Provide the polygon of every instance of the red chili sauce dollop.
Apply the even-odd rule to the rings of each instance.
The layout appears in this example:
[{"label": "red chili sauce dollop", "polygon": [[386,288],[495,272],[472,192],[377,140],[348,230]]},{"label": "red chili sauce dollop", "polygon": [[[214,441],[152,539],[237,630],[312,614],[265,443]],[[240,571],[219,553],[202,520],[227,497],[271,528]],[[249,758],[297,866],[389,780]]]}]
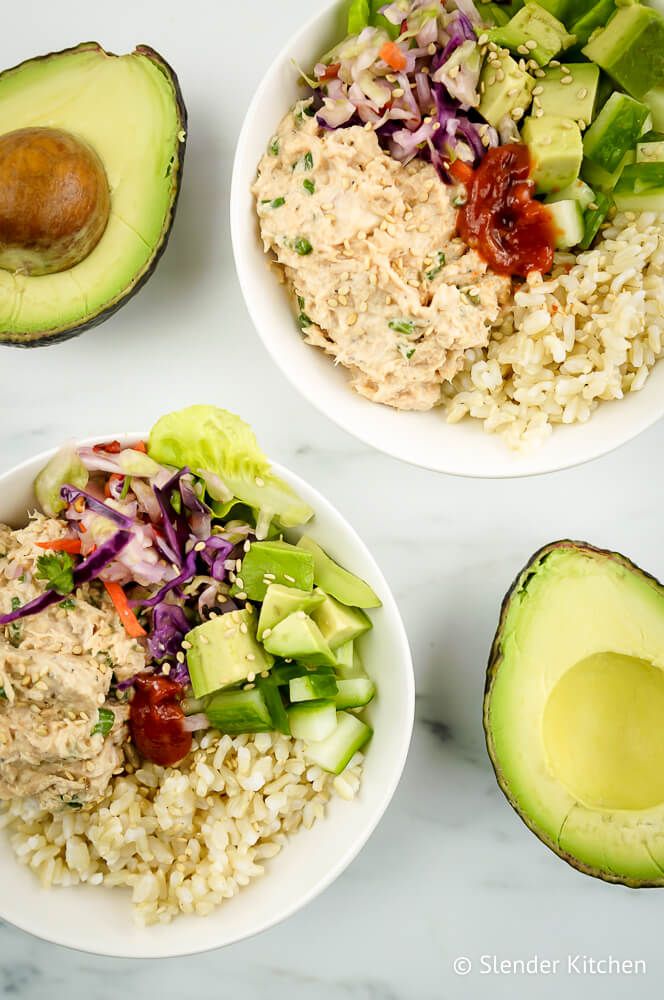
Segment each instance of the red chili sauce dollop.
[{"label": "red chili sauce dollop", "polygon": [[510,144],[489,150],[467,183],[467,201],[459,212],[458,227],[461,238],[479,253],[494,271],[500,274],[526,277],[530,271],[548,272],[552,269],[555,240],[555,228],[552,216],[547,207],[534,199],[534,184],[530,177],[531,165],[528,147],[518,144]]},{"label": "red chili sauce dollop", "polygon": [[139,674],[134,680],[134,695],[130,705],[130,728],[133,741],[140,754],[145,758],[160,766],[171,766],[183,759],[191,751],[192,735],[183,728],[184,713],[180,705],[182,690],[180,685],[162,675]]}]

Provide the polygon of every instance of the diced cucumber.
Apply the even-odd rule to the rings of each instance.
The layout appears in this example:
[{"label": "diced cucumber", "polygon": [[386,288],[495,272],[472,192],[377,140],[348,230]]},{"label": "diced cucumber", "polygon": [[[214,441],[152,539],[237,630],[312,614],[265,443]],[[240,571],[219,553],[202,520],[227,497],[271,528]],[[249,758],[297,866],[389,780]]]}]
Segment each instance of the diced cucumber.
[{"label": "diced cucumber", "polygon": [[375,686],[369,677],[359,678],[351,679],[339,679],[337,683],[338,685],[338,691],[335,698],[336,706],[338,710],[357,708],[365,706],[375,697],[376,691]]},{"label": "diced cucumber", "polygon": [[596,29],[604,27],[616,8],[615,0],[598,0],[590,8],[584,11],[571,23],[570,30],[576,37],[578,46],[582,46],[587,43],[591,35]]},{"label": "diced cucumber", "polygon": [[586,133],[583,140],[584,156],[608,173],[616,170],[626,152],[634,148],[640,136],[642,128],[649,114],[647,106],[625,94],[614,92]]},{"label": "diced cucumber", "polygon": [[594,35],[583,51],[587,58],[598,65],[608,73],[620,88],[640,100],[652,89],[664,84],[664,18],[661,13],[640,4],[620,5],[603,30]]},{"label": "diced cucumber", "polygon": [[565,200],[549,204],[548,206],[554,222],[556,242],[556,249],[568,249],[578,244],[583,237],[584,231],[583,213],[579,202],[574,200]]},{"label": "diced cucumber", "polygon": [[323,699],[330,699],[336,696],[338,690],[336,678],[331,674],[310,672],[305,676],[293,678],[289,684],[289,695],[291,702],[299,702]]},{"label": "diced cucumber", "polygon": [[507,24],[510,19],[510,14],[505,7],[497,3],[482,3],[478,8],[479,12],[484,24],[490,27],[501,26]]},{"label": "diced cucumber", "polygon": [[325,770],[334,774],[338,774],[342,772],[356,752],[360,750],[368,741],[371,737],[373,732],[369,726],[354,715],[342,711],[337,714],[337,725],[331,735],[316,744],[306,746],[306,757]]},{"label": "diced cucumber", "polygon": [[318,700],[301,702],[291,706],[288,710],[288,715],[291,733],[294,738],[304,740],[308,743],[314,743],[325,740],[335,733],[337,726],[337,716],[335,702],[331,700]]},{"label": "diced cucumber", "polygon": [[257,732],[268,732],[273,730],[273,721],[262,692],[256,688],[251,690],[222,691],[211,697],[207,705],[206,714],[213,727],[223,732],[231,734]]},{"label": "diced cucumber", "polygon": [[659,212],[664,211],[664,163],[652,162],[654,163],[637,163],[626,166],[614,191],[614,198],[617,208],[621,211],[652,211]]},{"label": "diced cucumber", "polygon": [[599,231],[613,203],[612,197],[602,192],[597,192],[593,205],[597,207],[587,209],[584,216],[584,235],[579,245],[582,250],[587,250],[591,246]]},{"label": "diced cucumber", "polygon": [[257,687],[263,696],[271,718],[274,730],[286,735],[290,735],[290,727],[287,713],[283,703],[281,694],[278,686],[272,677],[267,678],[259,677],[256,680]]},{"label": "diced cucumber", "polygon": [[582,167],[582,176],[592,187],[595,192],[600,191],[607,193],[611,193],[615,187],[622,173],[625,166],[635,162],[635,151],[629,150],[625,155],[615,171],[609,173],[589,160],[584,160]]},{"label": "diced cucumber", "polygon": [[337,648],[335,652],[337,660],[336,670],[341,676],[345,676],[344,672],[353,669],[355,654],[355,645],[354,640],[350,640]]},{"label": "diced cucumber", "polygon": [[583,211],[594,201],[594,192],[587,184],[580,179],[578,179],[562,190],[551,194],[546,197],[545,203],[549,204],[561,201],[573,200],[578,202]]},{"label": "diced cucumber", "polygon": [[664,87],[657,87],[648,92],[643,99],[650,109],[654,129],[660,130],[664,130]]},{"label": "diced cucumber", "polygon": [[664,141],[651,141],[649,142],[642,142],[637,144],[636,157],[636,162],[664,162]]},{"label": "diced cucumber", "polygon": [[271,677],[278,686],[285,686],[289,685],[291,679],[306,675],[309,672],[304,664],[296,663],[288,663],[281,661],[271,670]]},{"label": "diced cucumber", "polygon": [[[562,22],[565,22],[574,0],[537,0],[540,6],[551,14],[555,18]],[[534,0],[526,0],[526,4],[534,2]]]}]

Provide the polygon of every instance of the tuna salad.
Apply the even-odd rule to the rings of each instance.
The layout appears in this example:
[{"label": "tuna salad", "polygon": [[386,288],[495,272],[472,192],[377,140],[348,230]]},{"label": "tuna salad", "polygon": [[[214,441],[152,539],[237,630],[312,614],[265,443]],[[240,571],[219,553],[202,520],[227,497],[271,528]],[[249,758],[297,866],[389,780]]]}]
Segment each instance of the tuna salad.
[{"label": "tuna salad", "polygon": [[307,342],[320,347],[350,370],[352,388],[372,400],[403,409],[427,410],[441,401],[441,384],[461,368],[464,350],[487,345],[491,327],[501,318],[510,287],[508,278],[490,272],[485,262],[456,236],[456,219],[461,189],[442,185],[432,165],[416,159],[404,167],[381,150],[375,131],[358,126],[336,131],[322,129],[304,101],[286,116],[260,165],[255,190],[264,246],[282,267],[299,310],[299,322]]},{"label": "tuna salad", "polygon": [[347,35],[298,73],[305,92],[269,139],[253,185],[261,242],[289,292],[302,337],[347,370],[351,387],[370,400],[404,410],[427,410],[440,405],[451,424],[472,416],[518,450],[539,445],[556,425],[587,421],[599,403],[641,389],[664,349],[661,317],[664,166],[664,68],[656,55],[664,44],[664,15],[640,3],[596,5],[590,15],[568,3],[497,4],[467,0],[347,0]]},{"label": "tuna salad", "polygon": [[363,714],[376,692],[361,660],[362,637],[373,627],[367,610],[381,606],[371,586],[336,563],[308,534],[291,537],[291,530],[310,521],[315,512],[272,470],[246,423],[226,411],[199,405],[161,418],[146,441],[62,448],[39,474],[33,487],[40,507],[21,529],[0,524],[0,819],[19,858],[36,872],[45,886],[82,883],[130,886],[141,922],[165,921],[181,912],[206,914],[263,870],[263,861],[277,853],[288,835],[322,817],[331,794],[352,799],[360,787],[362,752],[373,734]]}]

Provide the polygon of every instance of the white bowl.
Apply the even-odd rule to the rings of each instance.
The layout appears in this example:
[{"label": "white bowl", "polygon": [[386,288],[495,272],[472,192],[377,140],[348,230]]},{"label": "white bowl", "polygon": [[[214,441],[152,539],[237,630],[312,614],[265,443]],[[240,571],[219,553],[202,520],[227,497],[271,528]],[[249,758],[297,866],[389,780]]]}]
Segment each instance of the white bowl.
[{"label": "white bowl", "polygon": [[457,425],[447,425],[442,410],[403,413],[365,400],[350,389],[344,369],[336,366],[318,349],[305,344],[299,332],[288,297],[268,266],[258,236],[258,229],[250,187],[255,177],[257,165],[276,126],[302,92],[293,60],[306,70],[343,35],[346,0],[337,0],[318,13],[289,42],[273,62],[253,96],[236,149],[231,195],[231,229],[237,272],[249,313],[263,342],[278,367],[307,400],[338,425],[367,444],[404,461],[437,471],[473,477],[505,478],[550,472],[591,460],[623,444],[654,423],[664,412],[664,364],[656,365],[643,390],[620,401],[602,404],[586,424],[557,428],[545,444],[529,455],[514,455],[497,435],[486,435],[479,421],[467,420]]},{"label": "white bowl", "polygon": [[[43,890],[31,871],[19,864],[4,836],[0,833],[0,918],[46,940],[88,952],[117,957],[169,957],[197,953],[234,943],[270,927],[302,908],[341,874],[367,841],[393,796],[404,766],[412,731],[414,710],[414,680],[409,644],[395,600],[373,557],[345,518],[321,495],[293,473],[275,464],[274,468],[314,509],[317,515],[307,531],[341,563],[369,582],[380,597],[384,606],[372,614],[374,628],[362,641],[367,670],[376,680],[378,694],[368,713],[375,734],[368,748],[360,793],[354,801],[332,800],[326,819],[295,835],[278,856],[267,863],[267,872],[206,918],[179,916],[169,925],[142,928],[133,924],[129,890],[87,886]],[[30,459],[0,477],[0,521],[18,527],[27,521],[27,511],[36,505],[32,489],[34,477],[53,454],[52,450]],[[146,437],[141,434],[112,435],[84,442],[117,439],[125,443]]]}]

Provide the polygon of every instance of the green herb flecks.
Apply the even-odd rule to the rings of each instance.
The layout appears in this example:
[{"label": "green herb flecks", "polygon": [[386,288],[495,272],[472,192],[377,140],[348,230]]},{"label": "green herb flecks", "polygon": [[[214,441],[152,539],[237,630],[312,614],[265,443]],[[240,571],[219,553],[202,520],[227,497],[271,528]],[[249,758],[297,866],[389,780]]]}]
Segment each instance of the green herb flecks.
[{"label": "green herb flecks", "polygon": [[415,332],[415,326],[414,321],[403,318],[399,319],[394,319],[389,321],[388,324],[389,328],[395,332],[408,336],[412,336]]},{"label": "green herb flecks", "polygon": [[[9,643],[15,648],[18,648],[22,640],[22,624],[16,621],[11,623],[7,627],[7,634]],[[14,611],[20,607],[22,602],[16,595],[11,601],[11,610]]]},{"label": "green herb flecks", "polygon": [[59,607],[64,610],[71,610],[76,607],[76,603],[72,598],[67,598],[60,603]]},{"label": "green herb flecks", "polygon": [[73,571],[74,567],[74,561],[71,555],[65,552],[55,552],[42,554],[37,561],[36,577],[47,581],[50,589],[64,595],[70,594],[74,587]]},{"label": "green herb flecks", "polygon": [[303,181],[303,186],[306,191],[312,196],[315,192],[315,182],[308,178]]},{"label": "green herb flecks", "polygon": [[74,809],[81,809],[83,804],[76,800],[65,801],[63,799],[63,803],[66,807]]},{"label": "green herb flecks", "polygon": [[268,146],[268,150],[269,154],[275,157],[279,155],[280,149],[280,142],[278,137],[274,136],[270,141]]},{"label": "green herb flecks", "polygon": [[399,344],[398,349],[400,353],[405,360],[410,360],[415,353],[416,348],[411,346],[407,344]]},{"label": "green herb flecks", "polygon": [[115,715],[113,711],[105,708],[100,708],[98,711],[98,720],[97,722],[91,731],[91,735],[100,734],[105,737],[106,737],[113,727],[115,719]]},{"label": "green herb flecks", "polygon": [[176,514],[180,514],[182,510],[182,499],[179,490],[172,490],[170,499],[172,507]]},{"label": "green herb flecks", "polygon": [[303,156],[303,163],[305,171],[309,171],[313,169],[313,154],[309,151]]},{"label": "green herb flecks", "polygon": [[470,288],[468,289],[463,289],[462,291],[465,296],[468,300],[473,306],[478,307],[481,305],[481,300],[479,295],[474,289]]},{"label": "green herb flecks", "polygon": [[312,105],[310,104],[305,107],[299,109],[295,116],[296,121],[298,124],[302,124],[305,116],[308,117],[312,117],[315,115],[315,111]]},{"label": "green herb flecks", "polygon": [[283,206],[286,202],[285,197],[280,196],[271,200],[269,199],[265,199],[261,201],[261,205],[269,205],[270,208],[275,209]]},{"label": "green herb flecks", "polygon": [[442,251],[438,251],[436,255],[434,265],[425,274],[426,279],[430,281],[434,280],[446,264],[446,254]]},{"label": "green herb flecks", "polygon": [[123,486],[120,495],[120,500],[124,500],[127,496],[130,488],[131,482],[131,477],[126,475],[123,480]]},{"label": "green herb flecks", "polygon": [[312,245],[306,237],[299,237],[294,241],[293,248],[298,255],[305,256],[310,255],[313,249]]},{"label": "green herb flecks", "polygon": [[301,329],[303,330],[312,325],[312,321],[304,310],[305,302],[304,298],[301,296],[297,296],[297,301],[299,310],[298,319],[298,323]]},{"label": "green herb flecks", "polygon": [[0,700],[7,700],[7,695],[6,695],[4,687],[0,687]]}]

